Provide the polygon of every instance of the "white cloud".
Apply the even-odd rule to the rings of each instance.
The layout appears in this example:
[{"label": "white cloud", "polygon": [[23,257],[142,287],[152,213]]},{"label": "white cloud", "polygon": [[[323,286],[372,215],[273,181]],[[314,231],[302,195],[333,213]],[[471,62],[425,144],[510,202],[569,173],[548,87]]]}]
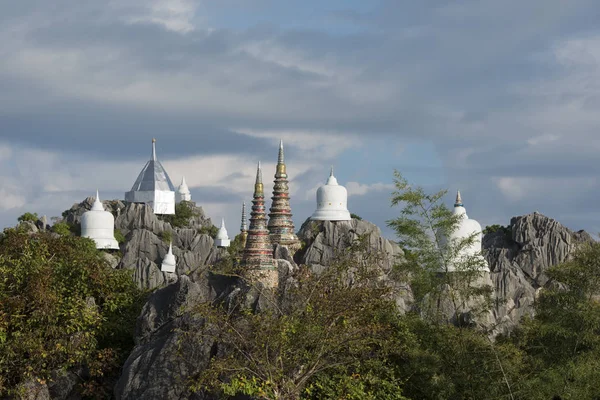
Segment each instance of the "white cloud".
[{"label": "white cloud", "polygon": [[198,6],[197,2],[192,0],[112,0],[111,5],[118,10],[129,9],[133,7],[135,11],[124,17],[125,22],[132,24],[141,23],[151,23],[159,25],[168,30],[180,33],[187,33],[194,30],[195,27],[193,22]]},{"label": "white cloud", "polygon": [[356,182],[347,182],[346,187],[349,196],[361,196],[367,194],[371,194],[375,192],[379,192],[386,191],[390,192],[394,189],[394,185],[380,182],[371,184],[363,184]]}]

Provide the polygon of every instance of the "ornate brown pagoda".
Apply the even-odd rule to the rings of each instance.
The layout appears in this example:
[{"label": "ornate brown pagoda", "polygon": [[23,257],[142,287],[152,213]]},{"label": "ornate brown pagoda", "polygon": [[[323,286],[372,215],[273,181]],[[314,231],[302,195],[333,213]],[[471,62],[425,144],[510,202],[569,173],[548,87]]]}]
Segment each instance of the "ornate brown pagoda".
[{"label": "ornate brown pagoda", "polygon": [[242,247],[244,247],[245,249],[248,233],[247,217],[246,212],[246,204],[247,203],[243,202],[242,209],[240,232],[242,243]]},{"label": "ornate brown pagoda", "polygon": [[265,210],[264,193],[260,161],[258,165],[254,193],[254,195],[249,227],[243,257],[243,264],[248,271],[251,281],[258,281],[267,287],[278,287],[278,274],[273,257],[273,248],[269,238],[269,231],[267,228],[267,222]]},{"label": "ornate brown pagoda", "polygon": [[296,234],[291,212],[288,179],[284,157],[283,141],[280,141],[278,160],[275,176],[272,200],[272,204],[270,209],[268,227],[271,242],[273,245],[278,244],[287,246],[292,253],[299,249],[301,244]]}]

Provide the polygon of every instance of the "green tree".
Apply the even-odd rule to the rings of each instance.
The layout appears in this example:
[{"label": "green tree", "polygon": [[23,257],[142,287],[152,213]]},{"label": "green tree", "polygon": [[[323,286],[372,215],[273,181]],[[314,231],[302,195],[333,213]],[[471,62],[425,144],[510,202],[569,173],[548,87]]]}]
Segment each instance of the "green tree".
[{"label": "green tree", "polygon": [[[340,253],[335,262],[319,274],[313,273],[305,266],[297,274],[298,286],[287,293],[287,301],[282,306],[273,299],[269,309],[254,313],[242,307],[222,309],[206,304],[196,311],[207,319],[206,329],[202,333],[202,341],[218,341],[226,356],[213,358],[208,368],[195,378],[193,390],[215,390],[226,396],[244,394],[264,399],[276,399],[323,398],[336,391],[338,396],[350,399],[403,399],[401,383],[386,357],[403,351],[415,339],[402,335],[392,295],[393,287],[377,279],[381,275],[375,253],[365,252],[363,243]],[[391,340],[398,337],[404,340]]]},{"label": "green tree", "polygon": [[23,222],[27,221],[32,222],[37,222],[39,219],[39,217],[37,213],[33,213],[27,212],[17,218],[18,222]]},{"label": "green tree", "polygon": [[175,205],[175,214],[171,215],[159,215],[158,218],[171,224],[172,227],[183,228],[189,227],[191,223],[193,218],[199,215],[195,209],[193,203],[186,201],[182,201]]},{"label": "green tree", "polygon": [[86,384],[90,394],[95,393],[99,398],[110,393],[111,388],[103,385],[107,376],[118,373],[119,367],[133,346],[133,332],[135,319],[141,308],[143,295],[134,284],[129,271],[111,269],[91,240],[68,235],[56,237],[46,232],[31,236],[14,229],[7,229],[0,242],[0,394],[14,393],[22,383],[30,379],[49,380],[53,371],[66,369],[86,364],[92,377]]},{"label": "green tree", "polygon": [[520,384],[527,398],[534,399],[558,398],[567,399],[587,399],[596,398],[600,393],[600,305],[599,301],[600,289],[600,243],[588,243],[580,246],[575,252],[571,260],[563,264],[552,267],[546,272],[552,283],[542,290],[535,307],[535,317],[525,321],[516,334],[518,344],[527,354],[528,368],[531,377]]},{"label": "green tree", "polygon": [[71,230],[71,226],[65,222],[56,222],[52,227],[52,231],[60,235],[65,236],[70,235],[72,234]]}]

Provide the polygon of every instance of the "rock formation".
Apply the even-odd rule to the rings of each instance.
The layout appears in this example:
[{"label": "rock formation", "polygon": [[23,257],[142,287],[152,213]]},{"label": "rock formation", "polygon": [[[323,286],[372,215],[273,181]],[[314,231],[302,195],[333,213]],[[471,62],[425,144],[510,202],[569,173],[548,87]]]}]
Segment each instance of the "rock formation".
[{"label": "rock formation", "polygon": [[[150,205],[139,203],[125,203],[121,201],[103,201],[104,208],[115,215],[115,229],[119,230],[125,238],[125,243],[120,245],[122,257],[116,268],[126,268],[134,270],[134,278],[140,287],[152,289],[166,285],[168,278],[166,274],[160,271],[160,267],[162,260],[167,253],[170,240],[173,244],[173,252],[177,258],[177,275],[184,274],[200,267],[210,265],[218,258],[222,251],[214,247],[214,239],[207,234],[199,233],[204,229],[212,226],[211,220],[205,216],[202,208],[190,202],[194,216],[190,218],[186,228],[175,228],[162,217],[157,216]],[[89,197],[83,202],[75,205],[63,214],[65,222],[76,225],[80,223],[81,215],[92,207],[94,198]]]},{"label": "rock formation", "polygon": [[490,267],[495,296],[497,300],[494,312],[497,326],[496,330],[500,332],[506,332],[516,325],[523,316],[531,314],[534,301],[539,290],[549,283],[545,271],[551,266],[559,264],[567,260],[572,252],[578,244],[593,240],[591,236],[583,231],[573,232],[556,221],[539,213],[533,213],[523,216],[513,217],[508,227],[495,232],[486,234],[483,241],[483,251]]}]

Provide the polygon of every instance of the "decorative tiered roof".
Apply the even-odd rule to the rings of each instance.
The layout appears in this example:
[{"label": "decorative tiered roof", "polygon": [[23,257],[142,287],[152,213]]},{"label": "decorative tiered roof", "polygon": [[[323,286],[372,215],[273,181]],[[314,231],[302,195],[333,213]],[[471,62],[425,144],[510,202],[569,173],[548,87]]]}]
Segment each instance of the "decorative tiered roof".
[{"label": "decorative tiered roof", "polygon": [[249,228],[245,248],[243,254],[243,262],[247,269],[274,269],[273,250],[272,246],[270,242],[265,210],[264,195],[261,166],[259,161],[258,166],[254,191],[254,195]]},{"label": "decorative tiered roof", "polygon": [[284,155],[283,142],[280,141],[278,160],[275,177],[272,200],[272,204],[270,209],[268,227],[270,234],[270,239],[272,244],[279,244],[287,246],[291,249],[297,250],[300,245],[300,241],[296,235],[291,211],[289,194],[288,177],[284,160]]}]

